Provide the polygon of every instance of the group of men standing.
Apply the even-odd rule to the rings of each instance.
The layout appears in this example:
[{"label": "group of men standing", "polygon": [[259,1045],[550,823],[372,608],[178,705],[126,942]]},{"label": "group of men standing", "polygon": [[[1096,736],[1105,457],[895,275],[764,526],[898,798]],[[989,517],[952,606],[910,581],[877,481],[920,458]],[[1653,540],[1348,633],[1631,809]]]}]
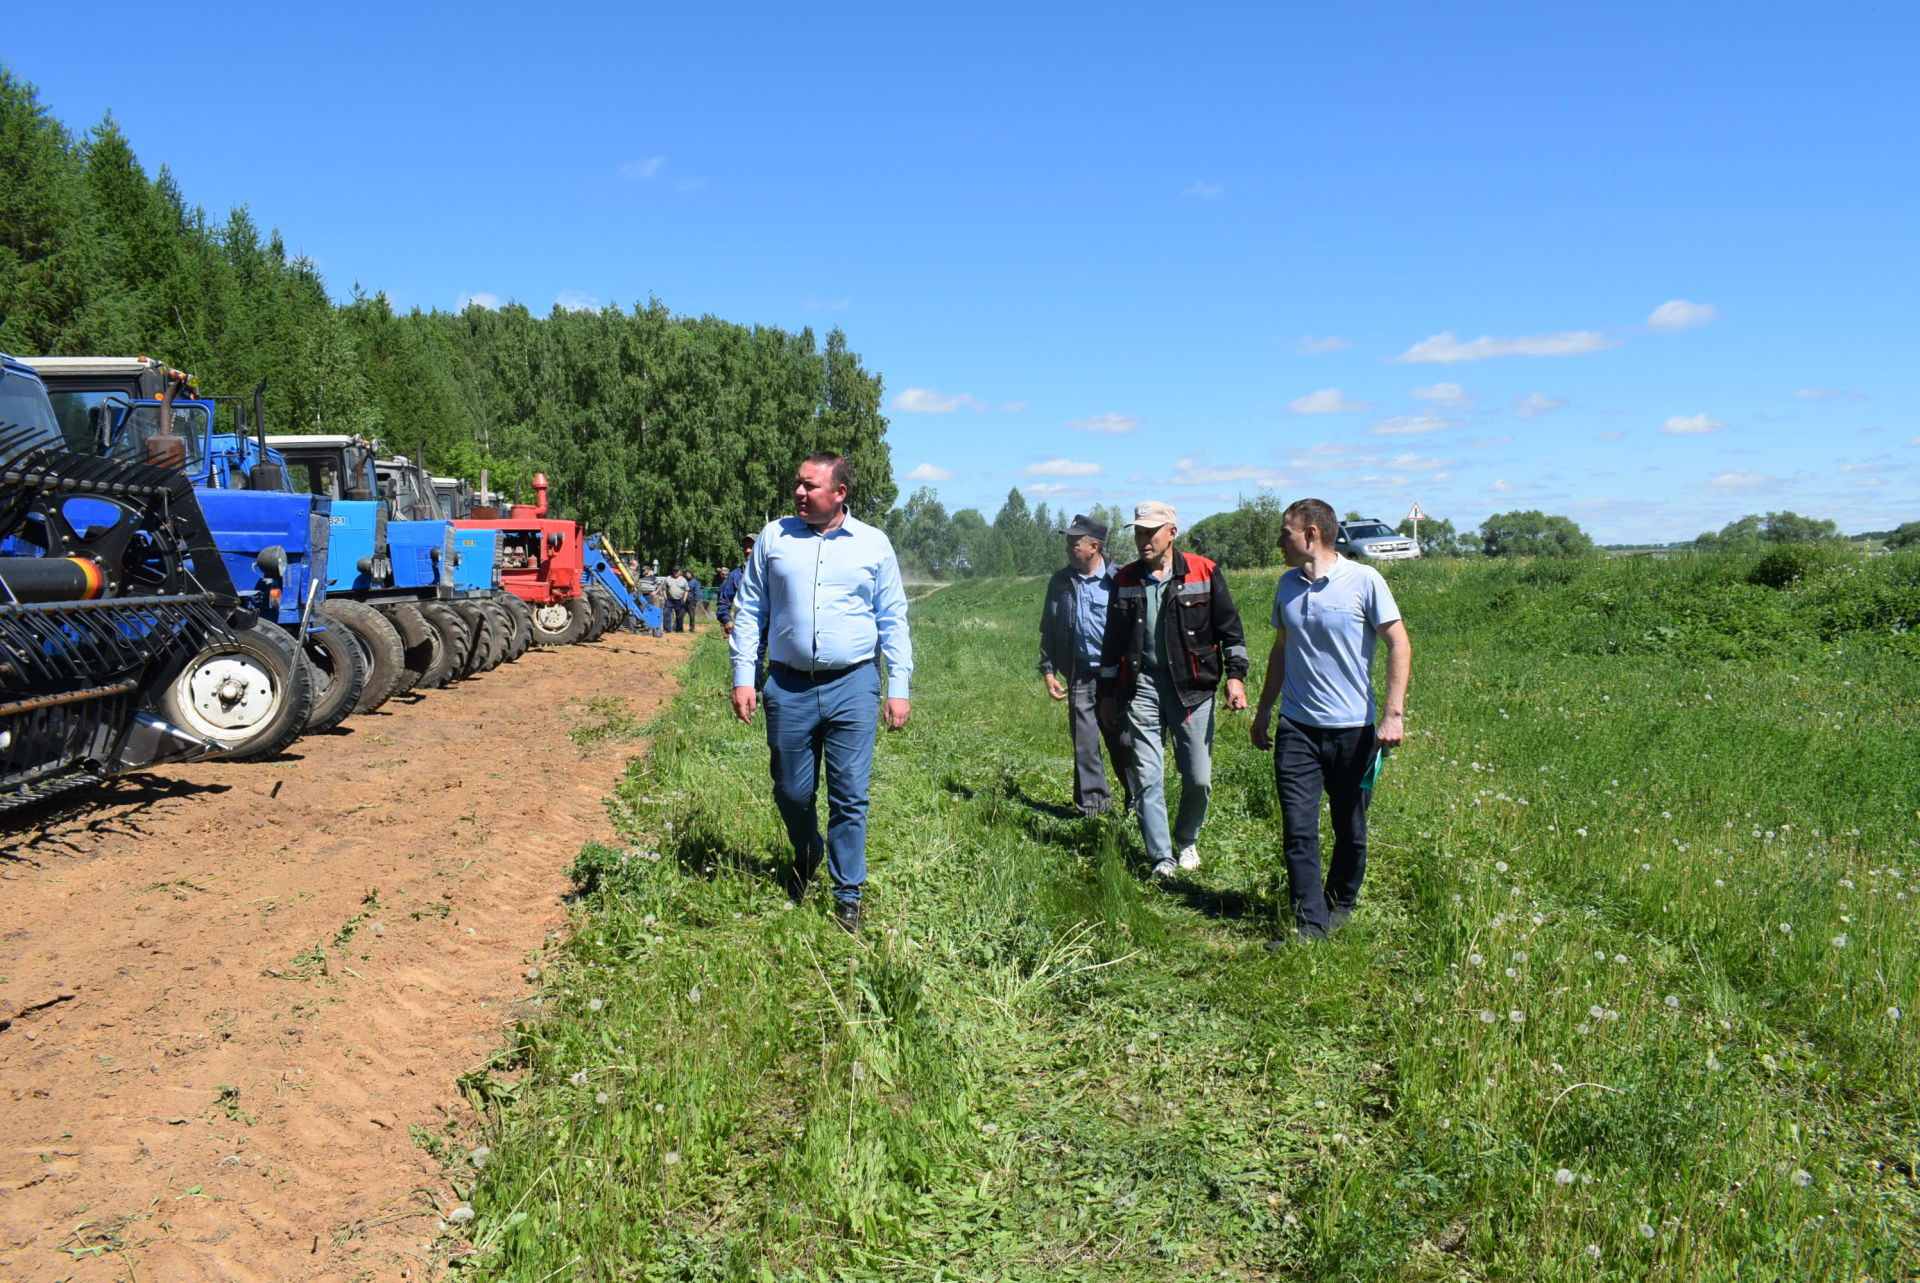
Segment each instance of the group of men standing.
[{"label": "group of men standing", "polygon": [[[845,458],[825,451],[808,457],[795,475],[795,516],[771,522],[743,545],[744,562],[723,585],[721,622],[729,637],[733,711],[746,724],[764,703],[774,796],[792,849],[787,892],[799,901],[823,860],[832,876],[836,920],[851,933],[860,930],[869,786],[878,722],[896,731],[908,724],[912,654],[900,568],[886,534],[850,515],[852,468]],[[1208,812],[1217,695],[1224,681],[1227,712],[1246,710],[1249,657],[1243,627],[1221,568],[1210,559],[1178,549],[1176,509],[1153,500],[1139,504],[1129,525],[1137,558],[1119,567],[1107,559],[1107,527],[1080,515],[1065,530],[1067,563],[1047,584],[1040,622],[1040,672],[1051,697],[1067,705],[1077,810],[1092,817],[1113,807],[1102,746],[1120,779],[1122,806],[1133,810],[1155,879],[1165,881],[1200,867],[1199,836]],[[1279,545],[1285,563],[1270,617],[1274,638],[1249,736],[1255,749],[1273,752],[1293,922],[1268,948],[1323,936],[1344,924],[1356,906],[1366,864],[1366,812],[1381,754],[1403,742],[1411,647],[1391,591],[1380,573],[1333,551],[1339,527],[1325,501],[1303,498],[1285,509]],[[1388,648],[1386,702],[1377,719],[1370,665],[1378,642]],[[1322,870],[1318,811],[1323,792],[1330,801],[1335,847]],[[1182,783],[1179,805],[1169,825],[1165,757],[1168,742]],[[828,783],[828,824],[821,833],[816,800],[823,763]]]}]

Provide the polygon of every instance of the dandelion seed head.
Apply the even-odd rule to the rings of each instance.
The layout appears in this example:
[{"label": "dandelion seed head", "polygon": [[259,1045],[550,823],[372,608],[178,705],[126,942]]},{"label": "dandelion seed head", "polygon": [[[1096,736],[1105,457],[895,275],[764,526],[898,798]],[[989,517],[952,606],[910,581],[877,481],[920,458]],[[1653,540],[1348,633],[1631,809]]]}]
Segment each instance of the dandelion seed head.
[{"label": "dandelion seed head", "polygon": [[679,1164],[681,1160],[681,1154],[676,1150],[669,1150],[662,1157],[663,1164],[671,1166]]},{"label": "dandelion seed head", "polygon": [[1575,1032],[1580,1035],[1585,1036],[1591,1034],[1591,1028],[1587,1023],[1583,1022],[1576,1025]]},{"label": "dandelion seed head", "polygon": [[1715,1055],[1709,1053],[1706,1059],[1706,1068],[1711,1072],[1718,1072],[1722,1068],[1722,1064]]},{"label": "dandelion seed head", "polygon": [[1575,1180],[1575,1175],[1569,1168],[1561,1167],[1554,1174],[1553,1178],[1556,1184],[1563,1186],[1572,1185]]},{"label": "dandelion seed head", "polygon": [[1681,1005],[1681,1001],[1677,995],[1670,994],[1665,997],[1664,1002],[1667,1007],[1671,1009],[1678,1009]]},{"label": "dandelion seed head", "polygon": [[1602,1253],[1600,1247],[1596,1244],[1590,1244],[1585,1248],[1585,1253],[1591,1261],[1598,1263],[1602,1258]]},{"label": "dandelion seed head", "polygon": [[611,1098],[609,1093],[605,1091],[596,1092],[596,1104],[605,1105],[609,1103]]},{"label": "dandelion seed head", "polygon": [[695,986],[689,990],[686,996],[689,1003],[697,1006],[702,1000],[702,992],[699,986]]},{"label": "dandelion seed head", "polygon": [[1655,1229],[1649,1224],[1643,1223],[1638,1226],[1637,1231],[1640,1237],[1646,1240],[1652,1240],[1655,1236]]},{"label": "dandelion seed head", "polygon": [[1509,864],[1502,860],[1494,862],[1496,871],[1503,874],[1509,871]]},{"label": "dandelion seed head", "polygon": [[604,1007],[604,1001],[599,998],[594,998],[589,1000],[587,1005],[589,1010],[595,1012],[601,1011]]},{"label": "dandelion seed head", "polygon": [[1848,937],[1846,933],[1842,933],[1832,938],[1831,944],[1836,949],[1843,949],[1847,947],[1848,941]]},{"label": "dandelion seed head", "polygon": [[1484,959],[1482,955],[1476,952],[1468,955],[1467,961],[1471,966],[1478,967],[1484,964]]},{"label": "dandelion seed head", "polygon": [[1490,1010],[1482,1010],[1479,1014],[1480,1021],[1485,1024],[1493,1024],[1497,1022],[1498,1018],[1497,1014]]},{"label": "dandelion seed head", "polygon": [[1812,1174],[1803,1169],[1796,1169],[1792,1174],[1791,1179],[1794,1186],[1803,1188],[1809,1186],[1813,1180]]},{"label": "dandelion seed head", "polygon": [[1511,958],[1516,965],[1524,965],[1528,959],[1528,955],[1526,951],[1522,950],[1520,951],[1515,951]]},{"label": "dandelion seed head", "polygon": [[1625,954],[1614,954],[1612,961],[1617,965],[1627,965],[1630,960]]},{"label": "dandelion seed head", "polygon": [[1517,1009],[1509,1010],[1508,1017],[1510,1022],[1516,1024],[1523,1023],[1525,1019],[1524,1012]]}]

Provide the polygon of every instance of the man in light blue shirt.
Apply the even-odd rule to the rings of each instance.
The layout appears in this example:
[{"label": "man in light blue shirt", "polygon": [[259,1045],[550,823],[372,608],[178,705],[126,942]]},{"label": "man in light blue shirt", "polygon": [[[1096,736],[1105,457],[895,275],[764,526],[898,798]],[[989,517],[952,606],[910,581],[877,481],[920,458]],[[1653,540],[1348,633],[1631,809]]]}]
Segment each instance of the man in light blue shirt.
[{"label": "man in light blue shirt", "polygon": [[[753,681],[762,635],[767,638],[766,720],[775,798],[794,851],[787,891],[798,902],[825,854],[834,886],[836,921],[852,934],[860,930],[868,799],[881,681],[878,661],[885,656],[887,690],[881,715],[891,731],[905,728],[910,716],[909,685],[912,663],[906,599],[894,550],[883,532],[851,516],[846,503],[852,482],[851,464],[836,453],[820,452],[802,462],[795,481],[795,516],[770,522],[760,533],[740,581],[730,639],[733,709],[744,724],[750,722],[760,700]],[[824,839],[817,826],[818,777],[823,756],[827,773],[828,823]]]},{"label": "man in light blue shirt", "polygon": [[[1339,530],[1331,506],[1319,499],[1301,499],[1285,509],[1279,545],[1288,568],[1277,583],[1272,622],[1276,632],[1251,733],[1254,748],[1273,751],[1276,787],[1281,805],[1285,855],[1295,924],[1267,947],[1280,947],[1293,940],[1320,938],[1345,923],[1355,907],[1367,864],[1367,814],[1376,755],[1403,742],[1405,704],[1410,672],[1410,642],[1390,587],[1373,567],[1338,557],[1333,546]],[[1371,667],[1377,639],[1388,646],[1387,695],[1376,727]],[[1322,882],[1318,809],[1325,791],[1336,842]],[[1277,725],[1271,721],[1276,697],[1280,705]]]}]

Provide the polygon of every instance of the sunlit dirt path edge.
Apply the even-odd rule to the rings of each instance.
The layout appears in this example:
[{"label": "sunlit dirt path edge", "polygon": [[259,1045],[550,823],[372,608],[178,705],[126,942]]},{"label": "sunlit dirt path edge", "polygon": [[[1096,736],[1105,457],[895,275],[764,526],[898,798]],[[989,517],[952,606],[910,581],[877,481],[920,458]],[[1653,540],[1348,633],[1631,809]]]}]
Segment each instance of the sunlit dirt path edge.
[{"label": "sunlit dirt path edge", "polygon": [[490,1055],[531,991],[525,970],[565,918],[566,871],[584,841],[611,835],[605,799],[642,741],[618,735],[575,746],[568,732],[622,714],[643,725],[670,695],[691,638],[622,636],[528,655],[515,664],[349,721],[336,733],[300,740],[277,762],[181,766],[115,789],[93,805],[37,815],[0,832],[5,901],[0,943],[0,1091],[0,1279],[303,1280],[423,1278],[435,1274],[423,1250],[451,1197],[420,1137],[442,1135],[459,1110],[455,1078]]}]

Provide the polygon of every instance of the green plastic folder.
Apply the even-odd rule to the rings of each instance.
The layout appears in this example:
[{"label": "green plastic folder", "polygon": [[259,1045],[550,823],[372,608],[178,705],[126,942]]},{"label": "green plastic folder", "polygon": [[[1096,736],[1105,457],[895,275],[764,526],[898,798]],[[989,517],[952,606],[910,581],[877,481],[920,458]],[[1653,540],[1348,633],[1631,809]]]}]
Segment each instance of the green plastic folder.
[{"label": "green plastic folder", "polygon": [[1360,789],[1365,790],[1371,790],[1374,786],[1381,768],[1387,756],[1386,748],[1377,749],[1367,770],[1360,782]]}]

